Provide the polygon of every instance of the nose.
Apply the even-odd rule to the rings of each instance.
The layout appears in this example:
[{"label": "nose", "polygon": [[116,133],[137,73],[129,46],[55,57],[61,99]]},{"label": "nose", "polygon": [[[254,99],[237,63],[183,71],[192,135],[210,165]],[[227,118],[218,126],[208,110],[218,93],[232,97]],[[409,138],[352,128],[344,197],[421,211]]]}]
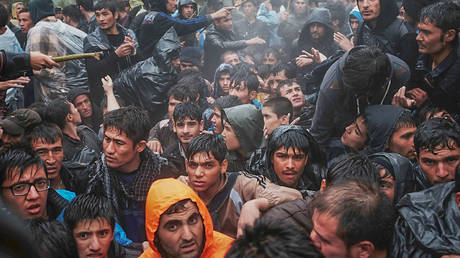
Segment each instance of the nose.
[{"label": "nose", "polygon": [[46,161],[47,164],[52,165],[56,163],[56,159],[53,154],[51,150],[47,156]]},{"label": "nose", "polygon": [[416,41],[421,41],[422,39],[422,34],[420,33],[418,33],[416,37]]},{"label": "nose", "polygon": [[106,145],[105,152],[108,153],[113,154],[115,151],[115,149],[113,141],[111,141]]},{"label": "nose", "polygon": [[369,5],[369,1],[367,0],[363,0],[362,5],[364,7],[368,7]]},{"label": "nose", "polygon": [[29,191],[29,193],[27,195],[27,200],[34,200],[38,199],[39,195],[39,194],[34,185],[31,185]]},{"label": "nose", "polygon": [[201,168],[201,166],[198,166],[195,171],[195,173],[194,171],[195,177],[199,178],[203,176],[203,172]]},{"label": "nose", "polygon": [[293,169],[294,167],[294,162],[293,158],[288,158],[287,167],[289,169]]},{"label": "nose", "polygon": [[188,133],[190,130],[189,126],[187,125],[188,124],[184,125],[184,130],[183,131],[184,133]]},{"label": "nose", "polygon": [[310,234],[310,238],[317,249],[319,250],[321,249],[321,245],[319,240],[318,237],[318,236],[314,230],[312,230]]},{"label": "nose", "polygon": [[183,240],[187,241],[191,241],[193,238],[193,234],[191,229],[189,225],[185,225],[183,228],[182,236],[181,236]]},{"label": "nose", "polygon": [[95,234],[94,237],[93,235],[90,241],[89,248],[89,249],[94,252],[95,251],[99,251],[101,248],[99,241],[99,240]]},{"label": "nose", "polygon": [[437,167],[436,170],[436,176],[440,178],[447,178],[449,174],[448,169],[447,171],[446,167],[443,162],[439,162]]}]

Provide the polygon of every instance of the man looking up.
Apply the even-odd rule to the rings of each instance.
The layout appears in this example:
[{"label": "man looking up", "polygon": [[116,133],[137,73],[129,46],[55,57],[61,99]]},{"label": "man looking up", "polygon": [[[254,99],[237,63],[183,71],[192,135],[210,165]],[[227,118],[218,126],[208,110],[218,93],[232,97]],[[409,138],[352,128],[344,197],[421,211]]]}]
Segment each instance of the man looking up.
[{"label": "man looking up", "polygon": [[275,129],[282,125],[289,125],[290,119],[293,115],[292,104],[287,98],[283,97],[278,97],[267,100],[263,105],[262,113],[264,120],[264,135],[267,139]]},{"label": "man looking up", "polygon": [[100,1],[94,7],[96,14],[96,20],[99,25],[95,30],[86,37],[84,41],[84,52],[105,52],[101,60],[94,59],[86,59],[86,66],[90,83],[89,87],[92,100],[96,103],[100,103],[104,95],[101,79],[107,75],[115,78],[120,71],[133,65],[140,60],[137,49],[138,47],[134,32],[123,27],[117,23],[118,14],[114,1]]},{"label": "man looking up", "polygon": [[196,192],[180,181],[173,179],[161,179],[152,184],[148,193],[146,204],[146,216],[145,225],[149,246],[140,257],[142,258],[165,257],[210,257],[223,258],[230,247],[233,239],[225,235],[214,230],[212,218],[206,206]]},{"label": "man looking up", "polygon": [[73,104],[80,114],[81,119],[83,124],[91,128],[94,132],[98,132],[100,128],[100,125],[102,121],[102,111],[98,110],[96,104],[95,106],[90,98],[90,92],[84,89],[77,88],[69,91],[67,96],[67,100]]},{"label": "man looking up", "polygon": [[314,114],[315,107],[307,103],[305,96],[299,84],[294,80],[289,79],[280,83],[278,87],[278,95],[285,98],[289,99],[292,105],[293,113],[292,120],[299,118],[296,124],[302,126],[307,129],[311,128],[312,123],[312,119]]}]

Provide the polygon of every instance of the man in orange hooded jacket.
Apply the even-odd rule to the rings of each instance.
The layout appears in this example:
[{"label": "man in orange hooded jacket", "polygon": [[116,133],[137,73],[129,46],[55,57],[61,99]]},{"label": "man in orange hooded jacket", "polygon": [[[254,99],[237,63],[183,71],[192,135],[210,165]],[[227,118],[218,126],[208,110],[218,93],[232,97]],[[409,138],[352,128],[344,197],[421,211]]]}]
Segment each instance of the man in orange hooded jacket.
[{"label": "man in orange hooded jacket", "polygon": [[211,216],[202,200],[198,196],[192,189],[183,183],[175,179],[163,179],[156,181],[152,184],[148,193],[146,204],[146,234],[150,247],[140,256],[141,258],[166,257],[211,257],[215,258],[224,257],[231,246],[233,239],[223,234],[213,230],[213,226]]}]

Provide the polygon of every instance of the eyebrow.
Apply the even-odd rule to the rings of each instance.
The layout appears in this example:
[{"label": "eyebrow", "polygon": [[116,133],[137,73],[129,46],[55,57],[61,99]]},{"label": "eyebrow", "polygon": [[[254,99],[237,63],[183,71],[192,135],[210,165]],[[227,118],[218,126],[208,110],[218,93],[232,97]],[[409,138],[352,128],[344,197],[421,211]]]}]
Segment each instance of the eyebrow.
[{"label": "eyebrow", "polygon": [[362,136],[363,134],[357,122],[354,122],[355,125],[358,131]]}]

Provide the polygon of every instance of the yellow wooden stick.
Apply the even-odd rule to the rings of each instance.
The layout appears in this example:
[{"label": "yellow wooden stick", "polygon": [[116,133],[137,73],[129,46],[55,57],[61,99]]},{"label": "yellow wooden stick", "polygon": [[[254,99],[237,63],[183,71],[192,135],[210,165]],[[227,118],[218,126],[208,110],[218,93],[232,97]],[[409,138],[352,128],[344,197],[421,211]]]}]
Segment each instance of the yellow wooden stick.
[{"label": "yellow wooden stick", "polygon": [[100,59],[103,54],[103,52],[92,52],[94,53],[89,53],[75,54],[63,56],[55,57],[52,58],[53,61],[57,62],[61,62],[78,59],[91,58],[96,58],[97,60],[101,60]]}]

